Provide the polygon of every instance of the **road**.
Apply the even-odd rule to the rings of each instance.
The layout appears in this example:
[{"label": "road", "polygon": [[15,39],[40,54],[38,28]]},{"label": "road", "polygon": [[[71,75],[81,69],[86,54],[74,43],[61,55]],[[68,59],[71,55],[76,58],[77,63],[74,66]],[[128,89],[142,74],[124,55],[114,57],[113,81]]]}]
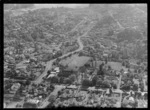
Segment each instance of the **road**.
[{"label": "road", "polygon": [[119,78],[119,82],[117,88],[118,89],[120,89],[121,83],[122,74],[121,76],[120,74]]},{"label": "road", "polygon": [[67,34],[77,30],[81,24],[85,22],[85,19],[84,19],[79,23],[70,31],[64,34],[67,35],[69,35]]},{"label": "road", "polygon": [[59,91],[64,88],[65,88],[65,86],[59,85],[55,85],[55,88],[53,92],[42,102],[41,106],[37,107],[40,108],[45,108],[49,103],[48,99],[53,95],[55,95],[56,96],[58,92]]},{"label": "road", "polygon": [[[90,24],[88,28],[87,26],[87,31],[82,35],[78,37],[77,36],[77,41],[79,45],[79,48],[73,52],[70,52],[59,57],[60,58],[62,58],[71,54],[72,53],[81,51],[83,48],[84,47],[81,41],[81,37],[85,37],[90,30],[94,25],[92,22],[91,25]],[[36,84],[40,84],[41,83],[43,79],[42,78],[47,75],[47,71],[53,68],[52,67],[53,61],[54,63],[57,58],[56,58],[52,60],[51,60],[46,63],[46,67],[44,73],[43,71],[43,75],[42,73],[35,81],[32,81]],[[38,107],[41,108],[43,108],[47,106],[49,103],[48,99],[49,99],[50,96],[54,93],[56,93],[62,88],[57,86],[56,85],[54,92],[52,92],[52,94],[51,94],[42,102],[42,106]],[[84,21],[81,21],[75,28],[74,30],[73,28],[73,31],[77,29],[83,22],[84,24]],[[11,104],[7,107],[10,108],[15,108],[16,104],[15,102],[15,104]],[[16,65],[18,66],[24,63],[26,61],[23,61],[18,64]],[[17,103],[23,104],[24,101],[23,100]]]},{"label": "road", "polygon": [[124,27],[118,22],[119,21],[115,19],[111,12],[109,12],[110,16],[113,18],[120,28],[120,29],[124,29]]},{"label": "road", "polygon": [[[58,58],[62,58],[66,56],[67,56],[72,53],[77,52],[83,49],[84,46],[83,45],[81,41],[81,37],[88,35],[87,34],[90,30],[91,29],[93,28],[90,26],[89,26],[86,32],[82,35],[77,38],[77,41],[79,45],[79,48],[73,52],[69,52],[69,53],[62,55],[64,56],[62,56]],[[45,70],[43,74],[41,75],[40,76],[35,82],[37,84],[41,83],[42,82],[42,78],[48,73],[46,72],[52,68],[52,66],[53,62],[57,59],[54,59],[50,61],[45,65],[47,65]],[[47,106],[49,103],[48,98],[49,100],[49,98],[52,94],[55,95],[57,95],[53,93],[57,93],[61,88],[61,86],[55,86],[55,88],[54,92],[53,92],[43,101],[41,106],[38,108],[43,108]]]},{"label": "road", "polygon": [[[71,54],[75,52],[78,52],[82,50],[84,46],[83,45],[81,41],[81,37],[82,37],[86,36],[88,32],[89,32],[92,27],[93,26],[89,26],[86,32],[82,35],[77,38],[77,41],[79,45],[79,48],[73,52],[70,52],[59,57],[60,58],[62,58]],[[54,63],[57,58],[54,59],[49,61],[48,61],[46,65],[46,68],[43,74],[42,74],[33,82],[36,84],[38,84],[42,82],[42,78],[46,75],[48,70],[52,69],[52,67],[53,61]]]},{"label": "road", "polygon": [[136,8],[138,11],[144,13],[142,14],[146,14],[146,12],[141,9],[136,7]]}]

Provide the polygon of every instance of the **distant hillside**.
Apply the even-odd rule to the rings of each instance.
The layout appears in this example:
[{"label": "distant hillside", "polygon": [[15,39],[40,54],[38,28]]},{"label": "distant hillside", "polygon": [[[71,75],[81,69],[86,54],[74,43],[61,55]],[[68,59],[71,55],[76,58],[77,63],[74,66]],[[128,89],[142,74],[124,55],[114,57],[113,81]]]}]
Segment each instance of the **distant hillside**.
[{"label": "distant hillside", "polygon": [[109,11],[117,13],[123,11],[121,12],[126,11],[132,9],[133,7],[127,4],[112,4],[114,5],[110,4],[90,4],[89,7],[90,8],[95,11],[100,12],[102,14],[107,14],[108,11],[109,13]]},{"label": "distant hillside", "polygon": [[13,10],[26,8],[30,8],[34,6],[34,4],[4,4],[4,10],[9,10],[9,9]]}]

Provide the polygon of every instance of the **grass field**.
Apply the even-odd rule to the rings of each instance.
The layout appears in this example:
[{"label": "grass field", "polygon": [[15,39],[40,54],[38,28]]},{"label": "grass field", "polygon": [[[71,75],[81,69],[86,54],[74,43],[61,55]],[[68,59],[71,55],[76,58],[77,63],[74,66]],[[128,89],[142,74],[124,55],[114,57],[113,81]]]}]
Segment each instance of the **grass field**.
[{"label": "grass field", "polygon": [[[115,71],[120,71],[122,68],[127,71],[127,68],[123,67],[121,63],[117,62],[108,62],[109,63],[106,65],[110,65],[112,69],[117,70]],[[103,61],[98,61],[96,62],[97,66],[98,68],[100,64],[102,64]],[[94,64],[95,66],[95,61]]]},{"label": "grass field", "polygon": [[[73,55],[73,56],[68,58],[61,61],[60,64],[64,65],[64,66],[68,65],[68,69],[77,70],[78,70],[78,68],[82,66],[90,60],[90,57],[83,56],[79,57],[78,55]],[[127,71],[127,68],[123,67],[121,63],[117,62],[108,62],[107,66],[108,65],[110,65],[112,69],[117,70],[115,71],[120,71],[122,68]],[[98,68],[99,66],[103,61],[97,61],[96,64]],[[94,65],[95,67],[95,62],[93,63]]]},{"label": "grass field", "polygon": [[63,66],[68,65],[68,69],[77,70],[78,70],[78,68],[82,66],[90,60],[90,57],[86,57],[84,56],[80,57],[77,55],[73,55],[73,56],[61,61],[60,64],[65,65]]},{"label": "grass field", "polygon": [[109,64],[112,68],[113,69],[119,71],[123,68],[125,70],[127,70],[127,68],[123,67],[121,63],[117,62],[108,62],[108,66]]}]

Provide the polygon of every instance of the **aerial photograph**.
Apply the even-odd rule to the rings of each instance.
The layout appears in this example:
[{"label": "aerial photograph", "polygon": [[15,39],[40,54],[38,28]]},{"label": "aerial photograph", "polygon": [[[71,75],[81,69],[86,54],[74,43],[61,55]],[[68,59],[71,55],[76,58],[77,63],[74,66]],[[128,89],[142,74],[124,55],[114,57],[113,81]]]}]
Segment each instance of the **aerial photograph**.
[{"label": "aerial photograph", "polygon": [[57,4],[17,4],[13,3],[11,4],[5,3],[3,11],[4,13],[3,22],[4,36],[3,34],[4,41],[3,66],[4,70],[3,75],[3,108],[19,108],[23,109],[28,108],[53,108],[66,107],[113,108],[148,108],[147,89],[148,89],[147,66],[148,61],[147,60],[148,49],[147,42],[147,4],[138,3],[106,4],[63,4],[65,3]]}]

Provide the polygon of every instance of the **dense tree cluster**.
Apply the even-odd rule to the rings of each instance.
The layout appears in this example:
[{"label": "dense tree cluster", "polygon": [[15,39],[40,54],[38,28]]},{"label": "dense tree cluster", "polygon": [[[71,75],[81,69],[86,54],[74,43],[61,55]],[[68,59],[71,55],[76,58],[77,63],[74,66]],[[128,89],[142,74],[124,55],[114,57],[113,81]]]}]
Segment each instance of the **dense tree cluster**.
[{"label": "dense tree cluster", "polygon": [[122,31],[123,32],[118,33],[117,38],[118,38],[118,42],[120,42],[126,40],[130,42],[136,39],[140,39],[141,37],[141,33],[138,31],[133,29],[127,28]]}]

